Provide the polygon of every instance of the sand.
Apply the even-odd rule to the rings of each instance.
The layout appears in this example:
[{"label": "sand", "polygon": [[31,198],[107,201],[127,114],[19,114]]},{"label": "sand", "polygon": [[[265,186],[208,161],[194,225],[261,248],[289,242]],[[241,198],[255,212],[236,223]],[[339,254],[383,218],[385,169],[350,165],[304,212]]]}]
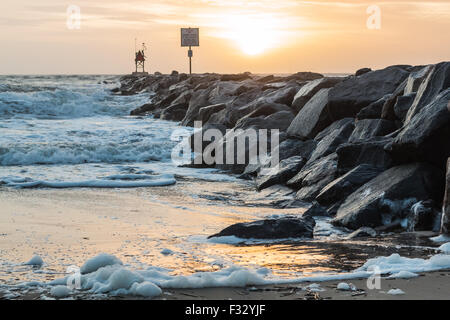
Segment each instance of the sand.
[{"label": "sand", "polygon": [[[218,270],[212,262],[217,257],[227,257],[229,262],[247,267],[256,265],[271,268],[278,275],[285,276],[292,272],[301,271],[305,273],[350,271],[360,266],[369,258],[388,255],[397,252],[404,256],[415,257],[425,257],[433,253],[426,240],[431,234],[406,234],[399,238],[385,238],[365,241],[307,241],[266,245],[251,245],[239,246],[223,244],[207,244],[190,239],[194,237],[204,239],[208,236],[233,223],[247,221],[274,214],[302,214],[302,209],[284,210],[264,207],[267,203],[267,197],[262,194],[259,200],[251,185],[243,183],[215,183],[180,179],[176,186],[168,187],[119,190],[84,189],[56,190],[47,189],[19,190],[0,188],[0,285],[14,285],[23,281],[49,281],[64,276],[67,267],[73,265],[80,266],[89,258],[103,252],[114,254],[127,264],[137,267],[152,265],[172,269],[177,274]],[[366,280],[350,281],[365,293],[355,297],[348,292],[340,292],[335,289],[338,282],[325,282],[321,284],[325,291],[318,293],[322,299],[450,299],[450,271],[425,274],[419,278],[408,280],[382,280],[382,290],[366,290]],[[162,299],[304,299],[307,292],[302,289],[304,284],[255,288],[221,288],[194,290],[165,290]],[[29,260],[34,254],[39,254],[46,262],[45,273],[38,273],[29,267],[16,266]],[[35,299],[40,297],[38,293],[18,291],[17,299]],[[401,288],[406,295],[392,296],[385,293],[393,288]],[[166,248],[177,253],[166,256],[160,253]],[[112,299],[133,299],[136,297],[115,297]],[[90,299],[89,294],[82,294],[79,298]]]}]

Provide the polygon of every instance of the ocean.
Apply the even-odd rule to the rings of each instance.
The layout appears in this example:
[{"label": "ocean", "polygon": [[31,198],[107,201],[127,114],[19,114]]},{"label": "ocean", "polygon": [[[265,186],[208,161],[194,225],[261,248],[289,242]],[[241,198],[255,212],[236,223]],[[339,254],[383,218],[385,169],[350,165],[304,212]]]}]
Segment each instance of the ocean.
[{"label": "ocean", "polygon": [[[150,98],[149,92],[131,96],[120,96],[111,94],[110,90],[119,85],[119,76],[75,76],[0,76],[0,184],[18,188],[36,188],[101,187],[105,188],[148,187],[175,184],[174,174],[183,175],[202,175],[204,179],[207,174],[193,170],[178,168],[171,161],[172,150],[178,142],[170,137],[180,128],[177,123],[146,118],[129,117],[130,111],[148,102]],[[193,129],[183,128],[188,132]]]}]

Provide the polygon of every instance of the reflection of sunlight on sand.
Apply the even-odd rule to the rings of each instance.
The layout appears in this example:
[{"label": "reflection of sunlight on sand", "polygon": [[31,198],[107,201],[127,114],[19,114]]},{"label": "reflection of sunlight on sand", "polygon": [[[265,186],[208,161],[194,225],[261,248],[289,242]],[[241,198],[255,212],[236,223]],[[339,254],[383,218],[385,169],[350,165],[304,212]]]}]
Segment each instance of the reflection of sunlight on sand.
[{"label": "reflection of sunlight on sand", "polygon": [[[215,233],[232,224],[280,214],[300,214],[302,209],[277,209],[253,206],[238,206],[248,194],[254,194],[253,189],[245,183],[227,182],[213,183],[195,180],[181,180],[176,186],[155,188],[101,190],[97,189],[50,190],[41,189],[25,190],[3,189],[0,193],[1,210],[0,219],[0,232],[2,239],[0,243],[0,281],[11,282],[37,280],[51,280],[61,275],[69,265],[81,266],[86,260],[103,252],[115,255],[131,268],[142,269],[154,266],[170,269],[177,275],[203,271],[214,271],[234,264],[246,267],[267,267],[280,276],[296,273],[306,274],[322,271],[340,271],[342,265],[330,263],[334,256],[326,244],[319,248],[307,242],[235,245],[215,243],[206,241],[207,236]],[[30,272],[32,267],[16,266],[28,260],[35,254],[39,254],[47,264],[38,272]],[[209,199],[211,193],[219,198]],[[190,241],[196,237],[204,241]]]}]

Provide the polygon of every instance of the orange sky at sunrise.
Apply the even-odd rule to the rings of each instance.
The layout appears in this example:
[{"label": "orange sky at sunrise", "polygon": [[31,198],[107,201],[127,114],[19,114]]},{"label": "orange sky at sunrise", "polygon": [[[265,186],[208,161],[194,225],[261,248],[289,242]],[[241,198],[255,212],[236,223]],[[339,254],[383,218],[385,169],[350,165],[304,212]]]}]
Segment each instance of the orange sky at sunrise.
[{"label": "orange sky at sunrise", "polygon": [[[393,64],[428,64],[450,59],[450,1],[402,0],[387,1],[331,0],[150,0],[109,1],[103,0],[2,0],[0,4],[0,74],[120,74],[132,72],[135,42],[147,42],[150,71],[169,72],[174,69],[185,73],[188,67],[187,50],[180,47],[180,27],[200,27],[200,48],[194,48],[193,72],[214,72],[229,73],[249,71],[256,73],[291,73],[303,71],[350,73],[361,67],[381,68]],[[80,29],[68,29],[67,24],[67,8],[71,5],[79,6],[81,13]],[[381,29],[369,29],[366,24],[371,15],[366,12],[370,5],[377,5],[381,11]]]}]

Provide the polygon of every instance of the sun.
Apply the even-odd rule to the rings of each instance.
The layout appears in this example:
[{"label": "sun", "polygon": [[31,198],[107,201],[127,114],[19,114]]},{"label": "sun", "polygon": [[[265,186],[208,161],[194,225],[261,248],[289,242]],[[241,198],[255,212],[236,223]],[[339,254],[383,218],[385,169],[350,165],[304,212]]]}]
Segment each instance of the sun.
[{"label": "sun", "polygon": [[240,49],[244,54],[252,56],[263,54],[268,50],[276,47],[279,36],[277,35],[278,31],[279,21],[269,15],[258,15],[256,16],[235,16],[227,17],[227,21],[226,23],[228,31],[226,37],[233,41]]}]

